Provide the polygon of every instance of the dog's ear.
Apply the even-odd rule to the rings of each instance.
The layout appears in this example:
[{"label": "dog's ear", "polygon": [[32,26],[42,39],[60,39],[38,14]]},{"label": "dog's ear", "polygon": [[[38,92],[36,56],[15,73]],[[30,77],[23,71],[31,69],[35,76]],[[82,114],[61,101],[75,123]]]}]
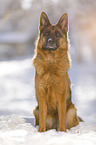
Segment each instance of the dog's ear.
[{"label": "dog's ear", "polygon": [[57,24],[61,29],[62,31],[67,33],[68,29],[68,14],[66,13],[62,15]]},{"label": "dog's ear", "polygon": [[48,17],[45,12],[42,12],[40,18],[40,27],[39,28],[41,32],[43,29],[44,28],[48,26],[48,25],[52,25],[51,24],[48,18]]}]

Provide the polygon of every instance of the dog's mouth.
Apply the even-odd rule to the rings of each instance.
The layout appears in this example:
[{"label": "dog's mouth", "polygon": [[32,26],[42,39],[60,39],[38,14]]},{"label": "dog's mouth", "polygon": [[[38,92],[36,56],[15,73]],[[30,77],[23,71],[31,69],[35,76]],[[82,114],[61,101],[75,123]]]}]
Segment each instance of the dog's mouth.
[{"label": "dog's mouth", "polygon": [[51,44],[47,43],[45,46],[46,51],[47,50],[54,51],[57,49],[57,45],[54,43],[55,44]]},{"label": "dog's mouth", "polygon": [[46,42],[44,48],[43,46],[43,50],[55,51],[58,47],[58,45],[54,42],[50,43],[52,42]]},{"label": "dog's mouth", "polygon": [[49,47],[43,47],[43,50],[53,51],[57,50],[57,47],[53,47],[51,46]]}]

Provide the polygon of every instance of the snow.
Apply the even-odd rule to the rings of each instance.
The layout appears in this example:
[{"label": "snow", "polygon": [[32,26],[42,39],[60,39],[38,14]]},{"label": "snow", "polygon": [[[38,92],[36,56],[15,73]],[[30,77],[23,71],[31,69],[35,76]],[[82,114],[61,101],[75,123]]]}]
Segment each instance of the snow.
[{"label": "snow", "polygon": [[24,115],[31,115],[32,108],[33,109],[36,105],[36,101],[34,89],[34,70],[32,64],[32,60],[30,59],[25,59],[27,60],[23,60],[15,61],[17,60],[11,61],[7,61],[1,62],[0,67],[0,113],[1,115],[4,114],[5,116],[7,111],[7,114],[14,113],[14,112],[17,113]]},{"label": "snow", "polygon": [[13,44],[20,43],[25,43],[29,41],[30,41],[31,37],[29,33],[28,35],[25,31],[25,33],[23,32],[24,33],[20,32],[5,32],[7,33],[0,34],[0,43],[9,43]]},{"label": "snow", "polygon": [[96,106],[96,70],[95,65],[85,64],[81,65],[79,64],[73,63],[72,69],[69,72],[71,78],[72,84],[72,89],[73,101],[78,109],[78,115],[83,118],[84,122],[81,123],[77,126],[66,132],[66,133],[54,130],[47,131],[43,133],[39,133],[38,131],[38,127],[39,126],[35,127],[35,121],[33,113],[33,110],[37,104],[35,96],[34,83],[34,68],[32,65],[32,59],[30,58],[26,58],[26,59],[5,61],[1,61],[0,64],[0,145],[39,145],[43,144],[46,145],[78,145],[95,145],[96,143],[96,112],[95,114]]},{"label": "snow", "polygon": [[67,133],[62,132],[58,132],[55,130],[46,131],[45,133],[39,133],[38,131],[38,127],[34,127],[34,124],[27,123],[26,120],[22,119],[20,116],[16,115],[12,115],[8,116],[1,116],[0,119],[0,145],[28,145],[26,144],[30,145],[34,144],[35,145],[43,145],[41,144],[48,145],[55,145],[53,144],[60,145],[64,145],[64,144],[68,145],[72,144],[75,145],[80,144],[84,145],[86,144],[91,145],[95,145],[96,141],[96,129],[95,129],[90,126],[89,126],[85,123],[81,123],[76,127],[72,128],[69,132],[68,130]]}]

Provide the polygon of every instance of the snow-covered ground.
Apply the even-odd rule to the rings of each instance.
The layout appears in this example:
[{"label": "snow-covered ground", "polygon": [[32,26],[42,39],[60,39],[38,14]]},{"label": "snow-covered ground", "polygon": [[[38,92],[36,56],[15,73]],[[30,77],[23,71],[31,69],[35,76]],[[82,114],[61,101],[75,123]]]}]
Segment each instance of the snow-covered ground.
[{"label": "snow-covered ground", "polygon": [[69,72],[71,78],[72,84],[72,89],[73,101],[78,109],[78,115],[83,118],[84,122],[80,123],[77,127],[72,128],[72,129],[67,131],[67,133],[62,132],[58,132],[54,130],[51,130],[44,133],[39,133],[38,131],[38,127],[34,127],[34,116],[32,112],[35,107],[37,103],[36,102],[34,86],[34,68],[32,65],[32,59],[30,58],[25,58],[27,59],[18,60],[20,59],[9,61],[1,61],[0,64],[0,145],[33,145],[31,144],[38,145],[72,145],[87,145],[95,145],[96,143],[96,69],[95,65],[85,64],[81,65],[79,64],[73,63],[72,69]]}]

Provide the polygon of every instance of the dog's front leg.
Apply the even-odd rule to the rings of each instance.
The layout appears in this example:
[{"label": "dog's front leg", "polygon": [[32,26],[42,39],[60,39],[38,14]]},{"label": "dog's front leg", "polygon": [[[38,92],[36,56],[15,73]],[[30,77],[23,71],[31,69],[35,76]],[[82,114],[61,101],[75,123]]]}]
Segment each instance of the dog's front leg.
[{"label": "dog's front leg", "polygon": [[59,122],[59,131],[63,131],[66,132],[66,97],[64,96],[59,96],[58,103],[58,108]]},{"label": "dog's front leg", "polygon": [[62,82],[58,88],[59,88],[58,91],[58,95],[59,93],[58,98],[58,109],[59,123],[59,130],[62,131],[66,132],[66,98],[68,97],[69,93],[69,78],[68,73],[65,72],[63,77],[62,78],[63,81]]},{"label": "dog's front leg", "polygon": [[45,132],[46,130],[46,121],[47,107],[45,98],[41,95],[39,98],[39,132]]}]

